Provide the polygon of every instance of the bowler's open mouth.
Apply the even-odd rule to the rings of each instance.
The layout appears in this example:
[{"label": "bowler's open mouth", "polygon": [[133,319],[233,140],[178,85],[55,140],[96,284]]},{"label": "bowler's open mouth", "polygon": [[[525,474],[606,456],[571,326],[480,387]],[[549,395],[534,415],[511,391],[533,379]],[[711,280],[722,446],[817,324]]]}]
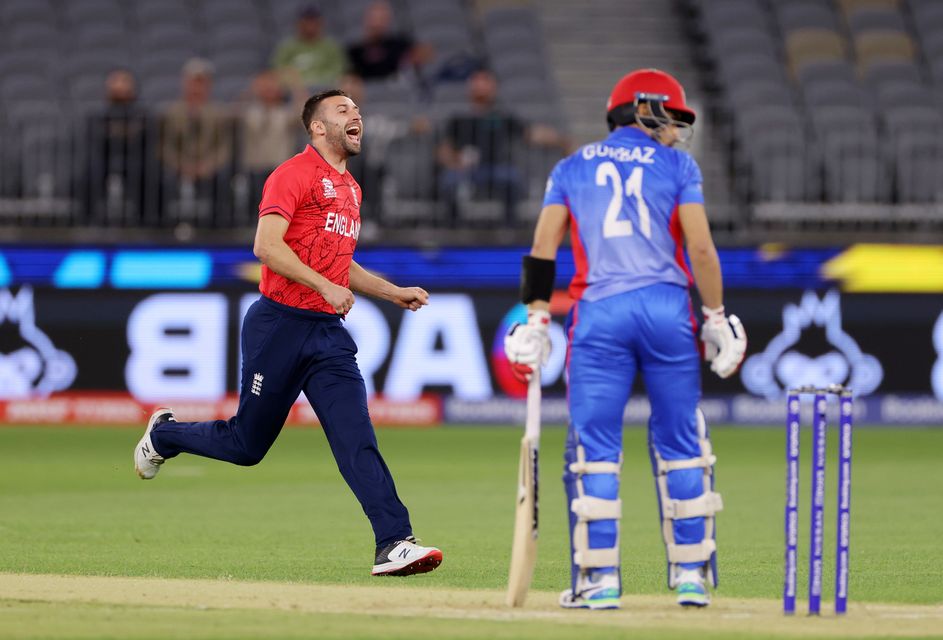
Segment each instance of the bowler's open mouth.
[{"label": "bowler's open mouth", "polygon": [[356,142],[360,141],[361,132],[362,130],[360,125],[356,124],[351,124],[344,130],[349,139]]}]

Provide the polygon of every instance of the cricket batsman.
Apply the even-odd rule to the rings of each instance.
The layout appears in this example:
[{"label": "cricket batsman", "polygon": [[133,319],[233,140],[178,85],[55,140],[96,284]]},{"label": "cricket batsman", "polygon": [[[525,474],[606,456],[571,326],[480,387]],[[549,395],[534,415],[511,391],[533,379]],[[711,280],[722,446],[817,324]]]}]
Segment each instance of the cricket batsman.
[{"label": "cricket batsman", "polygon": [[342,91],[331,89],[309,98],[303,107],[302,122],[311,139],[303,151],[276,168],[264,185],[253,252],[262,262],[260,297],[248,310],[242,327],[242,380],[237,415],[227,420],[180,423],[168,407],[156,410],[134,452],[135,471],[143,479],[152,479],[165,461],[185,452],[245,466],[259,464],[276,439],[292,406],[302,391],[316,412],[340,472],[359,501],[372,526],[377,544],[372,575],[407,575],[434,570],[443,559],[440,549],[420,546],[414,537],[407,509],[398,496],[391,474],[381,455],[368,411],[364,381],[355,358],[357,347],[341,321],[355,302],[353,291],[382,299],[416,312],[428,302],[428,293],[419,287],[401,288],[364,270],[352,259],[360,228],[361,188],[346,169],[347,159],[360,153],[363,125],[358,106]]},{"label": "cricket batsman", "polygon": [[[690,135],[695,116],[678,81],[665,72],[646,68],[625,75],[613,89],[607,105],[608,138],[585,146],[558,163],[550,175],[530,254],[523,258],[521,298],[528,307],[528,323],[511,327],[504,348],[517,376],[526,380],[549,356],[549,304],[554,282],[556,252],[569,227],[577,270],[568,290],[575,301],[566,320],[569,423],[563,478],[568,502],[571,549],[571,585],[559,598],[563,608],[618,609],[621,595],[619,528],[622,510],[619,489],[622,458],[623,413],[637,372],[641,372],[651,403],[648,439],[667,557],[668,583],[682,606],[708,606],[710,599],[708,585],[717,587],[715,517],[722,508],[721,496],[714,491],[712,450],[704,418],[698,407],[701,392],[698,332],[688,287],[695,282],[701,299],[704,322],[699,336],[711,370],[724,379],[734,373],[745,355],[746,335],[738,317],[724,314],[721,269],[706,217],[700,169],[690,154],[672,147]],[[684,260],[686,248],[694,278]]]}]

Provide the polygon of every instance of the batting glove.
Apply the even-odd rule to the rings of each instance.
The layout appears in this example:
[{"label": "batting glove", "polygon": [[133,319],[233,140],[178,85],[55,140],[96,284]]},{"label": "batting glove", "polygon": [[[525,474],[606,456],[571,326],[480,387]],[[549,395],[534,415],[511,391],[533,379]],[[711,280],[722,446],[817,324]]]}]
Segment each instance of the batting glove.
[{"label": "batting glove", "polygon": [[550,319],[550,315],[547,311],[537,310],[528,311],[528,320],[527,324],[516,323],[511,326],[504,340],[505,352],[511,364],[513,376],[521,382],[527,382],[531,379],[535,367],[546,364],[550,354],[551,346],[548,330]]},{"label": "batting glove", "polygon": [[701,332],[701,339],[704,345],[705,359],[711,363],[711,370],[722,378],[726,378],[734,374],[744,358],[747,345],[747,339],[744,327],[736,315],[726,316],[723,306],[712,309],[702,306],[702,311],[704,315],[704,322]]}]

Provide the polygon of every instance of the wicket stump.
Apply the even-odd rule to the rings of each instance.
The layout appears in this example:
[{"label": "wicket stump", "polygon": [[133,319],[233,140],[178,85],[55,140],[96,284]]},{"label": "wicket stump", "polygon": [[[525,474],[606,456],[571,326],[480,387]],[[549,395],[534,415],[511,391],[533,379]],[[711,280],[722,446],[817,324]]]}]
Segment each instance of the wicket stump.
[{"label": "wicket stump", "polygon": [[823,566],[826,450],[827,418],[826,413],[828,396],[833,395],[839,397],[839,453],[836,544],[835,613],[844,614],[847,610],[849,566],[850,505],[853,402],[851,390],[837,384],[822,388],[808,386],[790,390],[787,397],[786,446],[787,475],[786,479],[785,536],[786,543],[783,609],[785,614],[794,614],[796,606],[797,580],[800,428],[801,394],[813,395],[812,454],[809,577],[809,615],[819,615],[821,606]]}]

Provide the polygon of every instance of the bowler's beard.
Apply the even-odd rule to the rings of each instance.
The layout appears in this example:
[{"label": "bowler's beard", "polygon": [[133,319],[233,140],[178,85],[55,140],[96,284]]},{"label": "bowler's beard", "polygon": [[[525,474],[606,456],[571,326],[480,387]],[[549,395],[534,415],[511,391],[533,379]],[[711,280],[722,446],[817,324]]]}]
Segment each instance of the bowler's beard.
[{"label": "bowler's beard", "polygon": [[360,145],[356,145],[349,140],[345,131],[345,127],[331,123],[326,123],[326,141],[335,149],[343,152],[345,159],[351,157],[358,155],[361,151]]}]

